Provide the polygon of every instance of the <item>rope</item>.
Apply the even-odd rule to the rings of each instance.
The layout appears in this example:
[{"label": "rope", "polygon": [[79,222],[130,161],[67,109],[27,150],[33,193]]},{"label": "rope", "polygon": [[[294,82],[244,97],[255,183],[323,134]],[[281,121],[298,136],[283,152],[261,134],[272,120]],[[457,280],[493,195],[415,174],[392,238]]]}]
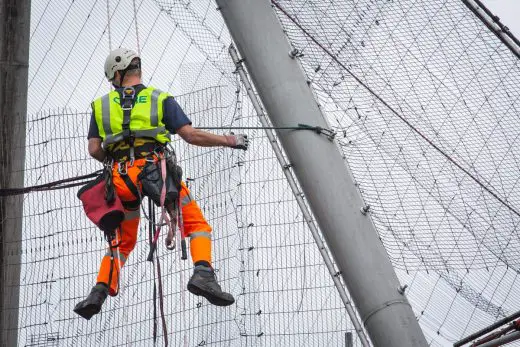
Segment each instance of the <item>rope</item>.
[{"label": "rope", "polygon": [[[89,182],[84,180],[96,177],[102,173],[102,170],[98,170],[93,173],[69,178],[55,181],[39,185],[32,186],[20,188],[10,188],[0,189],[0,197],[18,195],[25,194],[34,191],[46,191],[62,189],[79,186]],[[68,182],[81,181],[81,182],[72,183],[68,184],[63,184]]]},{"label": "rope", "polygon": [[138,56],[141,56],[140,44],[139,37],[138,25],[137,18],[137,11],[136,2],[137,1],[133,0],[133,11],[134,19],[136,34],[136,41]]},{"label": "rope", "polygon": [[159,304],[159,308],[161,317],[162,325],[163,335],[165,346],[166,347],[168,346],[168,337],[167,324],[164,309],[164,299],[162,279],[160,261],[160,259],[157,252],[156,254],[157,270],[158,284]]},{"label": "rope", "polygon": [[307,36],[328,55],[358,83],[362,86],[395,115],[401,119],[408,127],[422,138],[438,152],[454,165],[462,171],[483,189],[491,195],[514,214],[520,217],[520,212],[518,211],[506,201],[488,187],[461,165],[423,134],[402,115],[391,106],[379,95],[367,85],[351,71],[328,49],[322,44],[299,23],[283,8],[275,0],[271,0],[272,4],[277,8],[303,32]]},{"label": "rope", "polygon": [[[154,346],[157,340],[157,330],[158,326],[157,319],[157,281],[155,268],[152,263],[153,273],[154,273],[153,300],[153,334]],[[151,248],[153,236],[153,231],[155,223],[155,216],[154,205],[151,199],[148,199],[148,210],[150,218],[148,220],[148,230],[149,244]]]},{"label": "rope", "polygon": [[[157,321],[157,293],[159,298],[159,310],[161,318],[164,342],[164,346],[168,347],[168,339],[167,324],[164,309],[164,299],[162,278],[161,271],[160,259],[157,251],[155,251],[157,240],[161,226],[161,223],[165,217],[166,212],[165,210],[164,203],[166,187],[165,171],[162,172],[163,178],[163,186],[161,196],[161,217],[157,227],[155,225],[155,217],[154,206],[150,198],[148,201],[148,205],[150,217],[149,220],[149,236],[150,252],[147,260],[151,261],[154,266],[154,261],[153,256],[155,252],[155,263],[157,271],[157,278],[155,275],[155,268],[154,271],[154,294],[153,298],[154,306],[154,324],[153,329],[154,343],[157,339],[157,330],[158,326]],[[155,235],[153,235],[153,230],[156,227]],[[161,158],[161,162],[166,159]],[[163,166],[163,170],[167,169]],[[166,164],[162,163],[160,164],[165,165]]]}]

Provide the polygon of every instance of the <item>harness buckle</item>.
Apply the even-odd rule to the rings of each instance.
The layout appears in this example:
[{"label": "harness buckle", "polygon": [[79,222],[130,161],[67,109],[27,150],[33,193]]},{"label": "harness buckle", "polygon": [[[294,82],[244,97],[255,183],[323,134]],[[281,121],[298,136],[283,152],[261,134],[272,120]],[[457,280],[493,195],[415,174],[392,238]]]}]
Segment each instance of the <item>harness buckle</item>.
[{"label": "harness buckle", "polygon": [[121,106],[123,110],[131,110],[133,107],[133,100],[135,96],[135,89],[132,87],[125,87],[123,90],[122,95]]}]

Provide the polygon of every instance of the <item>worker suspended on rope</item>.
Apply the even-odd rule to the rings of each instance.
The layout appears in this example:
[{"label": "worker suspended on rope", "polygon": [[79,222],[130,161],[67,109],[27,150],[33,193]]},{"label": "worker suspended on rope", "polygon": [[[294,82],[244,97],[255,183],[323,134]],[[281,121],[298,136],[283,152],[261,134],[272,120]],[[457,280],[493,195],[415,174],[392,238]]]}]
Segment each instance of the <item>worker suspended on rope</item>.
[{"label": "worker suspended on rope", "polygon": [[[112,242],[101,262],[96,284],[86,299],[78,303],[74,309],[76,313],[87,319],[98,313],[107,296],[114,296],[118,294],[119,272],[136,244],[140,213],[141,194],[154,195],[146,186],[148,171],[156,174],[156,178],[161,178],[161,161],[172,154],[164,147],[170,140],[171,134],[177,134],[189,144],[200,146],[221,146],[247,150],[249,142],[245,134],[218,135],[193,128],[191,122],[171,95],[154,88],[144,86],[141,82],[141,59],[133,50],[120,48],[111,52],[105,61],[105,75],[116,89],[92,103],[92,114],[88,137],[88,149],[91,156],[109,167],[108,173],[112,180],[116,195],[121,200],[124,210],[124,220],[109,238]],[[166,206],[172,220],[176,217],[174,200],[178,197],[183,225],[184,236],[190,236],[190,252],[195,269],[187,287],[191,293],[204,297],[213,304],[220,306],[227,306],[235,303],[232,295],[223,291],[216,280],[211,261],[211,233],[212,229],[203,216],[201,210],[180,178],[170,167],[167,171],[167,192],[162,197],[162,203]],[[158,196],[150,196],[158,206],[161,202],[160,190]],[[114,258],[114,247],[118,252]]]}]

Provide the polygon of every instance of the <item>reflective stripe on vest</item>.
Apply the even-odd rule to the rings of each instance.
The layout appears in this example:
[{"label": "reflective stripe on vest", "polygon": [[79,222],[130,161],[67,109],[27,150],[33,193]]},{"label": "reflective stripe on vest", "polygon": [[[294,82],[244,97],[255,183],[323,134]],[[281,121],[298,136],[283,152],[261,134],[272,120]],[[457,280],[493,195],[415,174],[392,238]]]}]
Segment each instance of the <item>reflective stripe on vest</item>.
[{"label": "reflective stripe on vest", "polygon": [[158,112],[158,99],[161,92],[160,90],[156,89],[152,91],[151,100],[151,125],[157,127],[158,127],[158,117],[159,119]]},{"label": "reflective stripe on vest", "polygon": [[[157,89],[149,87],[144,89],[136,96],[136,100],[131,113],[130,129],[136,138],[152,138],[161,143],[169,142],[171,137],[163,122],[163,102],[169,95]],[[99,132],[105,146],[118,142],[124,139],[122,126],[124,119],[124,113],[120,105],[119,94],[117,91],[113,91],[94,101],[93,106],[94,113]]]},{"label": "reflective stripe on vest", "polygon": [[109,94],[107,94],[101,98],[102,106],[102,115],[109,115],[105,117],[102,117],[104,134],[108,134],[110,135],[112,134],[110,118],[109,116],[110,114],[110,103]]}]

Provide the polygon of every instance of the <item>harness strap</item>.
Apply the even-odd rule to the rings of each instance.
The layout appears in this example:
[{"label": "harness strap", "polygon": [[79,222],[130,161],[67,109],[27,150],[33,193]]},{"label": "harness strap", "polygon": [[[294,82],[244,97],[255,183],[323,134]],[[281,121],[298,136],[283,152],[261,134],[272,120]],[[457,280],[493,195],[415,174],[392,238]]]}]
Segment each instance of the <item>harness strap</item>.
[{"label": "harness strap", "polygon": [[120,174],[120,176],[127,187],[130,191],[136,198],[139,202],[141,200],[139,191],[137,187],[128,175],[129,174]]},{"label": "harness strap", "polygon": [[121,102],[121,106],[123,110],[123,118],[122,129],[125,130],[129,130],[130,128],[130,117],[135,95],[135,89],[132,87],[125,87],[122,92]]},{"label": "harness strap", "polygon": [[123,111],[123,121],[122,125],[123,135],[124,140],[129,144],[130,148],[130,160],[132,166],[135,159],[135,155],[134,144],[135,134],[132,133],[130,129],[131,113],[133,107],[135,95],[135,89],[132,87],[125,87],[122,92],[121,102],[121,106]]},{"label": "harness strap", "polygon": [[[135,159],[146,158],[150,156],[155,152],[163,151],[162,147],[163,145],[157,142],[153,139],[143,138],[137,138],[137,136],[134,140],[134,155]],[[117,162],[122,162],[130,160],[131,152],[130,147],[124,141],[120,141],[120,142],[112,144],[108,150],[108,154],[110,158]]]}]

